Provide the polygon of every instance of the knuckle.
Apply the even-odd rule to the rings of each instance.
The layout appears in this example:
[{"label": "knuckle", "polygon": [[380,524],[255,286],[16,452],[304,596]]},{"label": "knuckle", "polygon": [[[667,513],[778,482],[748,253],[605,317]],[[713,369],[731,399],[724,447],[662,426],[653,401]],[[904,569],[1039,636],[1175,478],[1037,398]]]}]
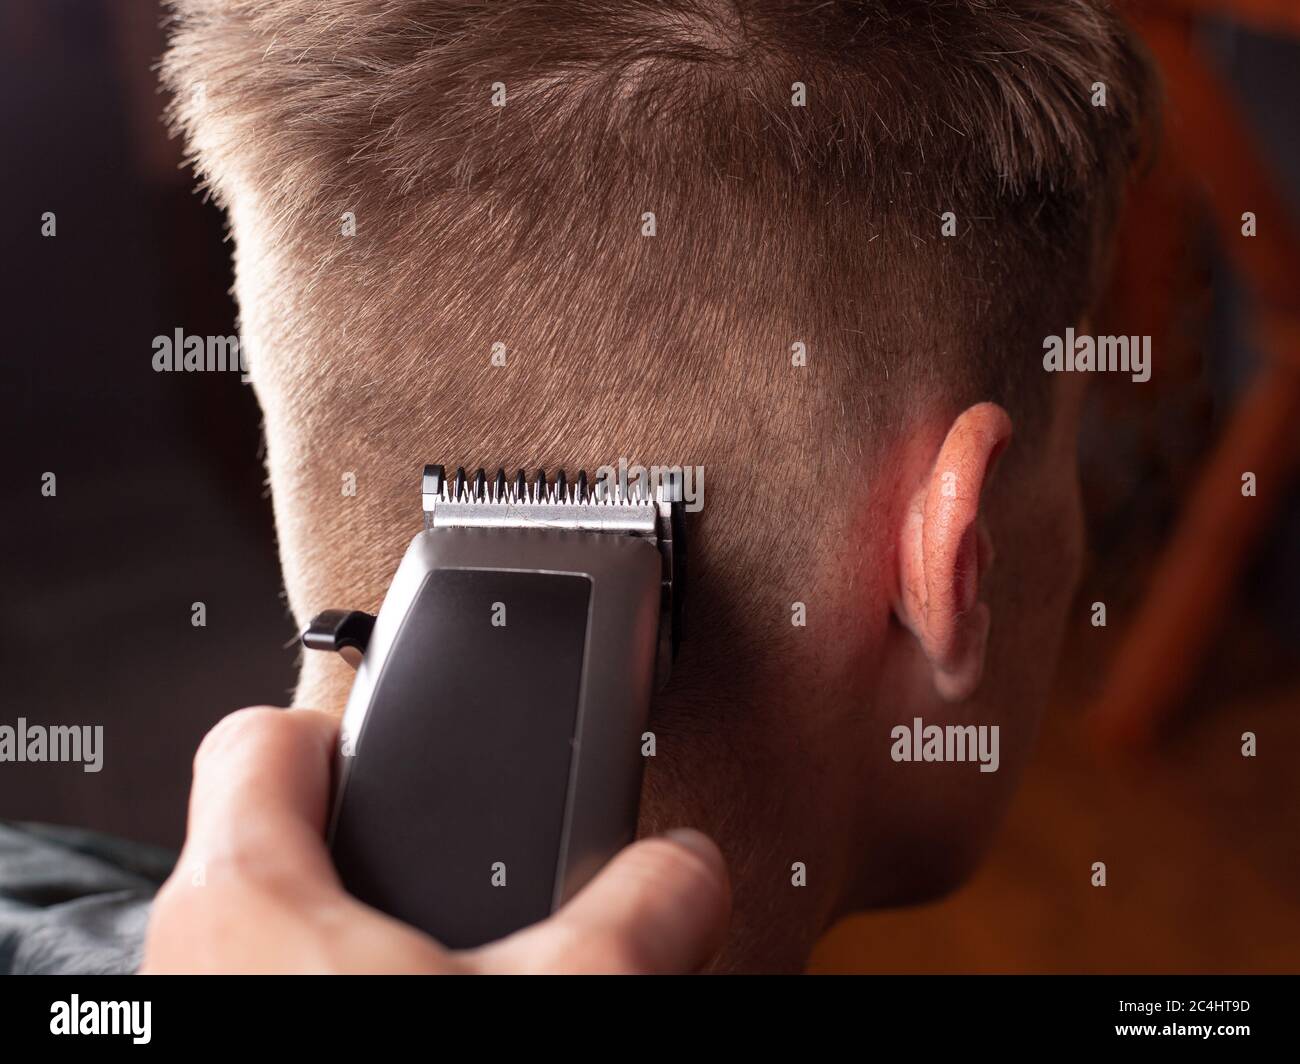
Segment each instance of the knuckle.
[{"label": "knuckle", "polygon": [[289,724],[282,710],[267,706],[258,706],[241,709],[222,718],[204,737],[194,757],[194,769],[196,773],[212,761],[218,760],[234,751],[260,745],[275,739],[286,732]]},{"label": "knuckle", "polygon": [[203,883],[221,890],[238,890],[267,899],[291,902],[304,896],[313,885],[298,864],[286,855],[276,829],[251,823],[232,833],[202,854]]},{"label": "knuckle", "polygon": [[287,893],[284,871],[273,850],[269,850],[256,839],[251,839],[242,833],[231,840],[220,850],[209,855],[206,863],[208,875],[218,884],[238,886],[243,889],[253,889],[270,894]]}]

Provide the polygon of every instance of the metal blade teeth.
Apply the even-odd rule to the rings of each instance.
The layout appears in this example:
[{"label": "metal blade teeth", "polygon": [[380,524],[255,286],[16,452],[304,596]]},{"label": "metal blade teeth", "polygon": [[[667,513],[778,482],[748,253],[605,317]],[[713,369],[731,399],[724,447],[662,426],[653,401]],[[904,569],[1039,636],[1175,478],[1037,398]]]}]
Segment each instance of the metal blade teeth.
[{"label": "metal blade teeth", "polygon": [[484,468],[477,469],[471,476],[460,466],[449,479],[442,465],[426,465],[424,472],[423,489],[426,495],[445,502],[520,505],[579,505],[621,506],[641,504],[652,500],[640,484],[625,493],[617,484],[611,486],[603,480],[592,481],[585,470],[580,470],[572,480],[564,469],[558,470],[552,479],[544,469],[538,469],[531,478],[522,468],[511,479],[503,467],[499,467],[490,479]]}]

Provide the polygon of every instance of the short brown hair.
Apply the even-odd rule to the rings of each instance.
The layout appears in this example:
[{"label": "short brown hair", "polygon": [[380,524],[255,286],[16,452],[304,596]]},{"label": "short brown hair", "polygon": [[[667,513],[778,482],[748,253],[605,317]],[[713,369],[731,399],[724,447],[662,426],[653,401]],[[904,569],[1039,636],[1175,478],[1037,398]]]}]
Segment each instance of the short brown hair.
[{"label": "short brown hair", "polygon": [[[1105,239],[1152,98],[1149,70],[1122,23],[1101,0],[551,0],[279,0],[174,0],[173,38],[163,71],[198,166],[235,220],[244,321],[263,402],[290,598],[300,615],[382,586],[415,521],[413,478],[422,461],[555,468],[617,459],[705,464],[710,475],[700,600],[714,604],[703,625],[743,649],[745,610],[769,589],[756,573],[820,542],[838,516],[816,505],[816,484],[840,484],[881,440],[904,429],[922,401],[958,407],[989,398],[1027,416],[1043,388],[1041,338],[1079,320],[1096,289]],[[355,470],[372,503],[339,498],[339,470]],[[794,343],[806,344],[808,366],[791,366]],[[355,568],[345,575],[336,556],[346,542]],[[505,344],[507,366],[491,365],[492,344]],[[340,235],[343,213],[355,215],[356,236]],[[957,233],[940,235],[948,211]]]}]

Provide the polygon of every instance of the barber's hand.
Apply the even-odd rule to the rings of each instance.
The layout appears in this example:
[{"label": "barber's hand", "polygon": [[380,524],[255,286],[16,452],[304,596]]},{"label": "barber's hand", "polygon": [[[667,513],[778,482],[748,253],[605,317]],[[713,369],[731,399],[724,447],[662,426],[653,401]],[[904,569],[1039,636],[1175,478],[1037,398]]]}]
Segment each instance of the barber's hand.
[{"label": "barber's hand", "polygon": [[696,831],[636,842],[621,853],[563,909],[541,923],[476,950],[452,952],[420,932],[357,901],[342,889],[323,841],[337,720],[315,710],[244,709],[222,720],[203,741],[195,760],[187,839],[176,869],[156,898],[147,935],[142,972],[445,973],[687,973],[706,965],[721,944],[729,915],[730,899],[726,867],[716,845]]}]

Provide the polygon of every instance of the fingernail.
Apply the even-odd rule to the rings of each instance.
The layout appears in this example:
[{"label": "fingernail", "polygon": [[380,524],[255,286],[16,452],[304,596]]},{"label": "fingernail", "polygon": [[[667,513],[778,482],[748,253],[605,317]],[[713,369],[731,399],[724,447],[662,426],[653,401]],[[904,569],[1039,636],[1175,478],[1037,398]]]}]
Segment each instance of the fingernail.
[{"label": "fingernail", "polygon": [[665,837],[681,845],[707,861],[714,863],[718,860],[718,848],[709,837],[695,829],[687,828],[676,828],[666,832]]}]

